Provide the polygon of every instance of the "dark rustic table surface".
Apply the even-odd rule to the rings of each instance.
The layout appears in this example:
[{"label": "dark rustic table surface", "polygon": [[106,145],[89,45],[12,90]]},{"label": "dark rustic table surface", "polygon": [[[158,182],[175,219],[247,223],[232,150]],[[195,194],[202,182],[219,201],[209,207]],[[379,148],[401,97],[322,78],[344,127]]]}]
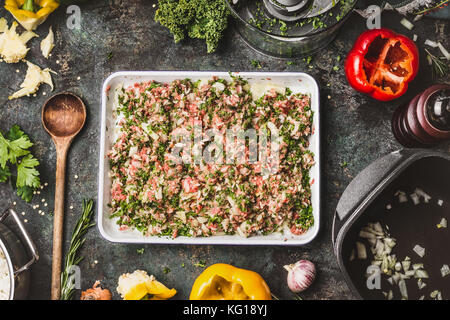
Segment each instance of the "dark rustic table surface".
[{"label": "dark rustic table surface", "polygon": [[[406,94],[399,99],[388,103],[378,102],[354,91],[347,83],[343,69],[343,59],[357,37],[366,27],[366,21],[354,12],[344,25],[335,41],[315,55],[309,66],[301,59],[292,60],[294,64],[259,54],[246,46],[232,26],[228,29],[217,53],[207,55],[203,41],[189,40],[175,45],[167,29],[154,22],[154,0],[111,0],[106,1],[89,1],[81,6],[81,29],[70,30],[66,26],[67,14],[62,6],[36,32],[41,36],[30,41],[31,50],[26,58],[42,67],[49,67],[58,73],[52,76],[55,84],[54,92],[71,91],[82,97],[88,108],[87,124],[69,151],[66,194],[65,249],[69,246],[70,234],[80,214],[83,198],[96,198],[99,146],[101,86],[105,78],[113,72],[121,70],[199,70],[232,71],[290,71],[307,72],[317,80],[320,90],[322,125],[322,166],[323,176],[321,230],[317,239],[305,247],[282,247],[146,245],[114,244],[103,239],[96,227],[91,229],[81,253],[85,258],[80,265],[83,290],[89,287],[97,280],[112,291],[115,299],[120,298],[116,292],[117,280],[121,274],[139,269],[145,270],[170,287],[178,289],[177,299],[187,299],[194,280],[204,269],[194,265],[203,259],[208,264],[223,262],[259,272],[266,280],[274,294],[282,299],[294,299],[286,285],[286,272],[282,266],[303,258],[312,260],[318,268],[317,282],[301,296],[305,299],[353,299],[338,267],[331,243],[331,226],[335,207],[346,186],[357,173],[380,156],[401,148],[391,132],[391,118],[395,109],[434,82],[423,51],[423,41],[427,38],[440,41],[449,49],[449,22],[444,20],[423,19],[415,23],[415,28],[410,32],[400,24],[400,16],[391,12],[382,14],[382,25],[412,37],[417,33],[421,64],[419,74]],[[48,299],[50,295],[52,220],[56,158],[54,145],[40,123],[41,106],[51,93],[48,85],[42,85],[36,96],[8,101],[8,96],[18,88],[24,77],[27,65],[0,63],[0,130],[5,131],[17,123],[31,138],[34,143],[33,152],[40,161],[41,180],[50,184],[28,204],[19,199],[8,184],[0,184],[0,209],[16,202],[16,210],[20,213],[39,250],[40,259],[32,268],[32,279],[29,297],[33,299]],[[47,34],[50,24],[55,32],[56,46],[49,61],[42,57],[39,50],[39,42]],[[450,152],[450,143],[444,143],[434,149]],[[0,16],[12,21],[11,16],[2,7]],[[262,68],[256,68],[250,63],[252,59],[260,61]],[[42,199],[49,204],[43,208]],[[37,210],[43,210],[46,214],[40,215]],[[39,203],[41,208],[33,209]]]}]

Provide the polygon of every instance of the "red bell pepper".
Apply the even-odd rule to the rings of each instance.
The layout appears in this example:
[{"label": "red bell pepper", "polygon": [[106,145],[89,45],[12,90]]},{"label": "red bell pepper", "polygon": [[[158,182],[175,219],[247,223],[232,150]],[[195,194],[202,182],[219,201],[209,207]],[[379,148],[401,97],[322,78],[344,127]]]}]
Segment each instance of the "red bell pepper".
[{"label": "red bell pepper", "polygon": [[377,100],[388,101],[399,97],[405,93],[408,87],[408,83],[414,79],[417,74],[419,66],[419,57],[417,48],[414,42],[405,36],[397,34],[390,30],[381,28],[365,31],[359,37],[347,57],[345,64],[345,70],[348,81],[355,90],[368,94]]}]

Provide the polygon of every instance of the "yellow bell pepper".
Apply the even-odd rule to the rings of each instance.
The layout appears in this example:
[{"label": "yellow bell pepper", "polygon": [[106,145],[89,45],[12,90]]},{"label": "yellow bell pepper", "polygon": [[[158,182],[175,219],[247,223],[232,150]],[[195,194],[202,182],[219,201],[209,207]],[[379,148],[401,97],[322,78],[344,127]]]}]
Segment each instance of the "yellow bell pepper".
[{"label": "yellow bell pepper", "polygon": [[228,264],[214,264],[206,269],[195,281],[190,294],[190,300],[271,300],[271,295],[269,287],[264,280],[258,273],[248,270],[237,268]]},{"label": "yellow bell pepper", "polygon": [[55,0],[5,0],[5,9],[9,11],[14,17],[26,30],[30,31],[35,30],[38,26],[44,22],[51,13],[59,7],[59,2]]}]

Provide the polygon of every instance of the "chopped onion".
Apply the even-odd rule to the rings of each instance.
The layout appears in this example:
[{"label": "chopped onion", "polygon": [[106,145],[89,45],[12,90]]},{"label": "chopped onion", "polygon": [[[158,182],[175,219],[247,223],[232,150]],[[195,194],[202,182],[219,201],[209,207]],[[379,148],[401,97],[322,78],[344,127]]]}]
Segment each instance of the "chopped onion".
[{"label": "chopped onion", "polygon": [[431,196],[430,196],[421,189],[420,188],[416,188],[414,192],[416,194],[420,197],[423,197],[426,204],[427,203],[428,203],[430,199],[431,201]]},{"label": "chopped onion", "polygon": [[371,265],[380,267],[382,263],[382,261],[378,260],[373,260],[371,263]]},{"label": "chopped onion", "polygon": [[376,231],[374,228],[373,224],[369,224],[368,226],[363,228],[362,231],[364,231],[372,234],[378,236],[384,236],[384,233],[382,232]]},{"label": "chopped onion", "polygon": [[423,282],[422,279],[418,279],[417,283],[418,285],[419,290],[421,290],[426,287],[426,283]]},{"label": "chopped onion", "polygon": [[446,218],[442,218],[440,222],[437,226],[438,229],[443,228],[447,228],[447,220]]},{"label": "chopped onion", "polygon": [[412,199],[414,204],[417,205],[421,202],[420,201],[419,196],[415,193],[414,193],[410,195],[411,199]]},{"label": "chopped onion", "polygon": [[396,284],[400,281],[401,277],[401,274],[399,273],[395,273],[392,277],[393,282]]},{"label": "chopped onion", "polygon": [[423,14],[419,14],[421,15],[416,15],[413,20],[415,22],[421,20],[423,18]]},{"label": "chopped onion", "polygon": [[386,205],[386,209],[389,210],[393,209],[392,208],[392,206],[393,205],[390,204]]},{"label": "chopped onion", "polygon": [[424,300],[425,298],[425,296],[423,295],[421,296],[420,296],[418,300]]},{"label": "chopped onion", "polygon": [[404,276],[408,279],[413,276],[415,276],[416,272],[415,270],[409,270],[405,272]]},{"label": "chopped onion", "polygon": [[400,193],[398,197],[399,197],[399,203],[405,203],[409,200],[408,199],[405,193],[401,192],[403,193]]},{"label": "chopped onion", "polygon": [[419,269],[420,270],[416,270],[414,276],[416,278],[422,279],[426,279],[430,277],[429,276],[427,272],[425,270]]},{"label": "chopped onion", "polygon": [[442,199],[439,199],[437,203],[438,203],[439,206],[442,206],[444,202]]},{"label": "chopped onion", "polygon": [[383,229],[380,223],[378,222],[376,223],[374,223],[372,227],[373,227],[373,229],[379,233],[383,234]]},{"label": "chopped onion", "polygon": [[398,285],[399,285],[400,292],[402,297],[402,299],[407,300],[408,300],[408,294],[405,280],[401,279],[403,280],[400,280]]},{"label": "chopped onion", "polygon": [[425,248],[421,247],[420,245],[416,245],[413,249],[414,252],[422,258],[423,256],[424,258],[425,252]]},{"label": "chopped onion", "polygon": [[438,43],[438,47],[443,55],[444,55],[447,60],[450,60],[450,54],[443,46],[439,41]]},{"label": "chopped onion", "polygon": [[415,263],[417,264],[413,264],[413,270],[416,270],[423,269],[424,266],[423,263]]},{"label": "chopped onion", "polygon": [[358,259],[367,259],[367,253],[366,248],[364,244],[358,241],[357,240],[356,245]]},{"label": "chopped onion", "polygon": [[414,26],[410,21],[405,18],[403,18],[400,22],[403,26],[409,30],[412,30]]},{"label": "chopped onion", "polygon": [[350,255],[349,261],[353,261],[355,258],[355,251],[353,248]]},{"label": "chopped onion", "polygon": [[415,33],[413,36],[413,41],[416,42],[418,37]]},{"label": "chopped onion", "polygon": [[445,277],[450,274],[450,269],[448,265],[446,264],[444,264],[440,270],[441,272],[442,277]]},{"label": "chopped onion", "polygon": [[385,245],[389,247],[389,248],[393,248],[396,244],[396,240],[392,238],[384,238],[383,240]]},{"label": "chopped onion", "polygon": [[428,46],[435,48],[438,47],[438,43],[434,41],[427,39],[426,39],[424,43],[427,47]]},{"label": "chopped onion", "polygon": [[387,300],[392,300],[393,298],[393,294],[392,290],[389,290],[388,294],[387,295]]},{"label": "chopped onion", "polygon": [[440,291],[438,290],[434,290],[434,291],[430,293],[430,297],[433,299],[440,300],[442,300],[442,295]]},{"label": "chopped onion", "polygon": [[361,230],[359,234],[359,237],[367,239],[376,239],[376,235],[372,233],[362,230]]},{"label": "chopped onion", "polygon": [[376,258],[377,257],[382,257],[384,254],[385,252],[384,248],[385,249],[384,243],[380,240],[377,240],[375,247],[374,249],[373,247],[373,252]]},{"label": "chopped onion", "polygon": [[402,265],[404,272],[407,272],[409,269],[411,265],[411,261],[409,260],[404,259],[406,260],[402,261]]}]

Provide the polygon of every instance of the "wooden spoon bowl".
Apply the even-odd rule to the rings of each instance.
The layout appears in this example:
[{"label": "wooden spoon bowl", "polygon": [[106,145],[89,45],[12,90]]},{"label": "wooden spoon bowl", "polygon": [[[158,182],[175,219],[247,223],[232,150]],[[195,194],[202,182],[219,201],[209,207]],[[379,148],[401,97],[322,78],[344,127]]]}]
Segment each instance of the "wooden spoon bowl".
[{"label": "wooden spoon bowl", "polygon": [[57,156],[55,194],[52,262],[52,275],[51,296],[52,300],[59,300],[61,295],[61,271],[63,240],[64,208],[65,186],[65,177],[67,153],[73,139],[81,130],[85,124],[86,116],[86,108],[82,100],[72,93],[65,92],[54,95],[46,101],[42,109],[42,124],[45,129],[53,139],[56,149]]},{"label": "wooden spoon bowl", "polygon": [[68,137],[77,135],[83,127],[86,119],[86,108],[82,100],[77,96],[68,92],[60,93],[53,96],[46,101],[42,110],[42,120],[45,130],[53,137]]}]

